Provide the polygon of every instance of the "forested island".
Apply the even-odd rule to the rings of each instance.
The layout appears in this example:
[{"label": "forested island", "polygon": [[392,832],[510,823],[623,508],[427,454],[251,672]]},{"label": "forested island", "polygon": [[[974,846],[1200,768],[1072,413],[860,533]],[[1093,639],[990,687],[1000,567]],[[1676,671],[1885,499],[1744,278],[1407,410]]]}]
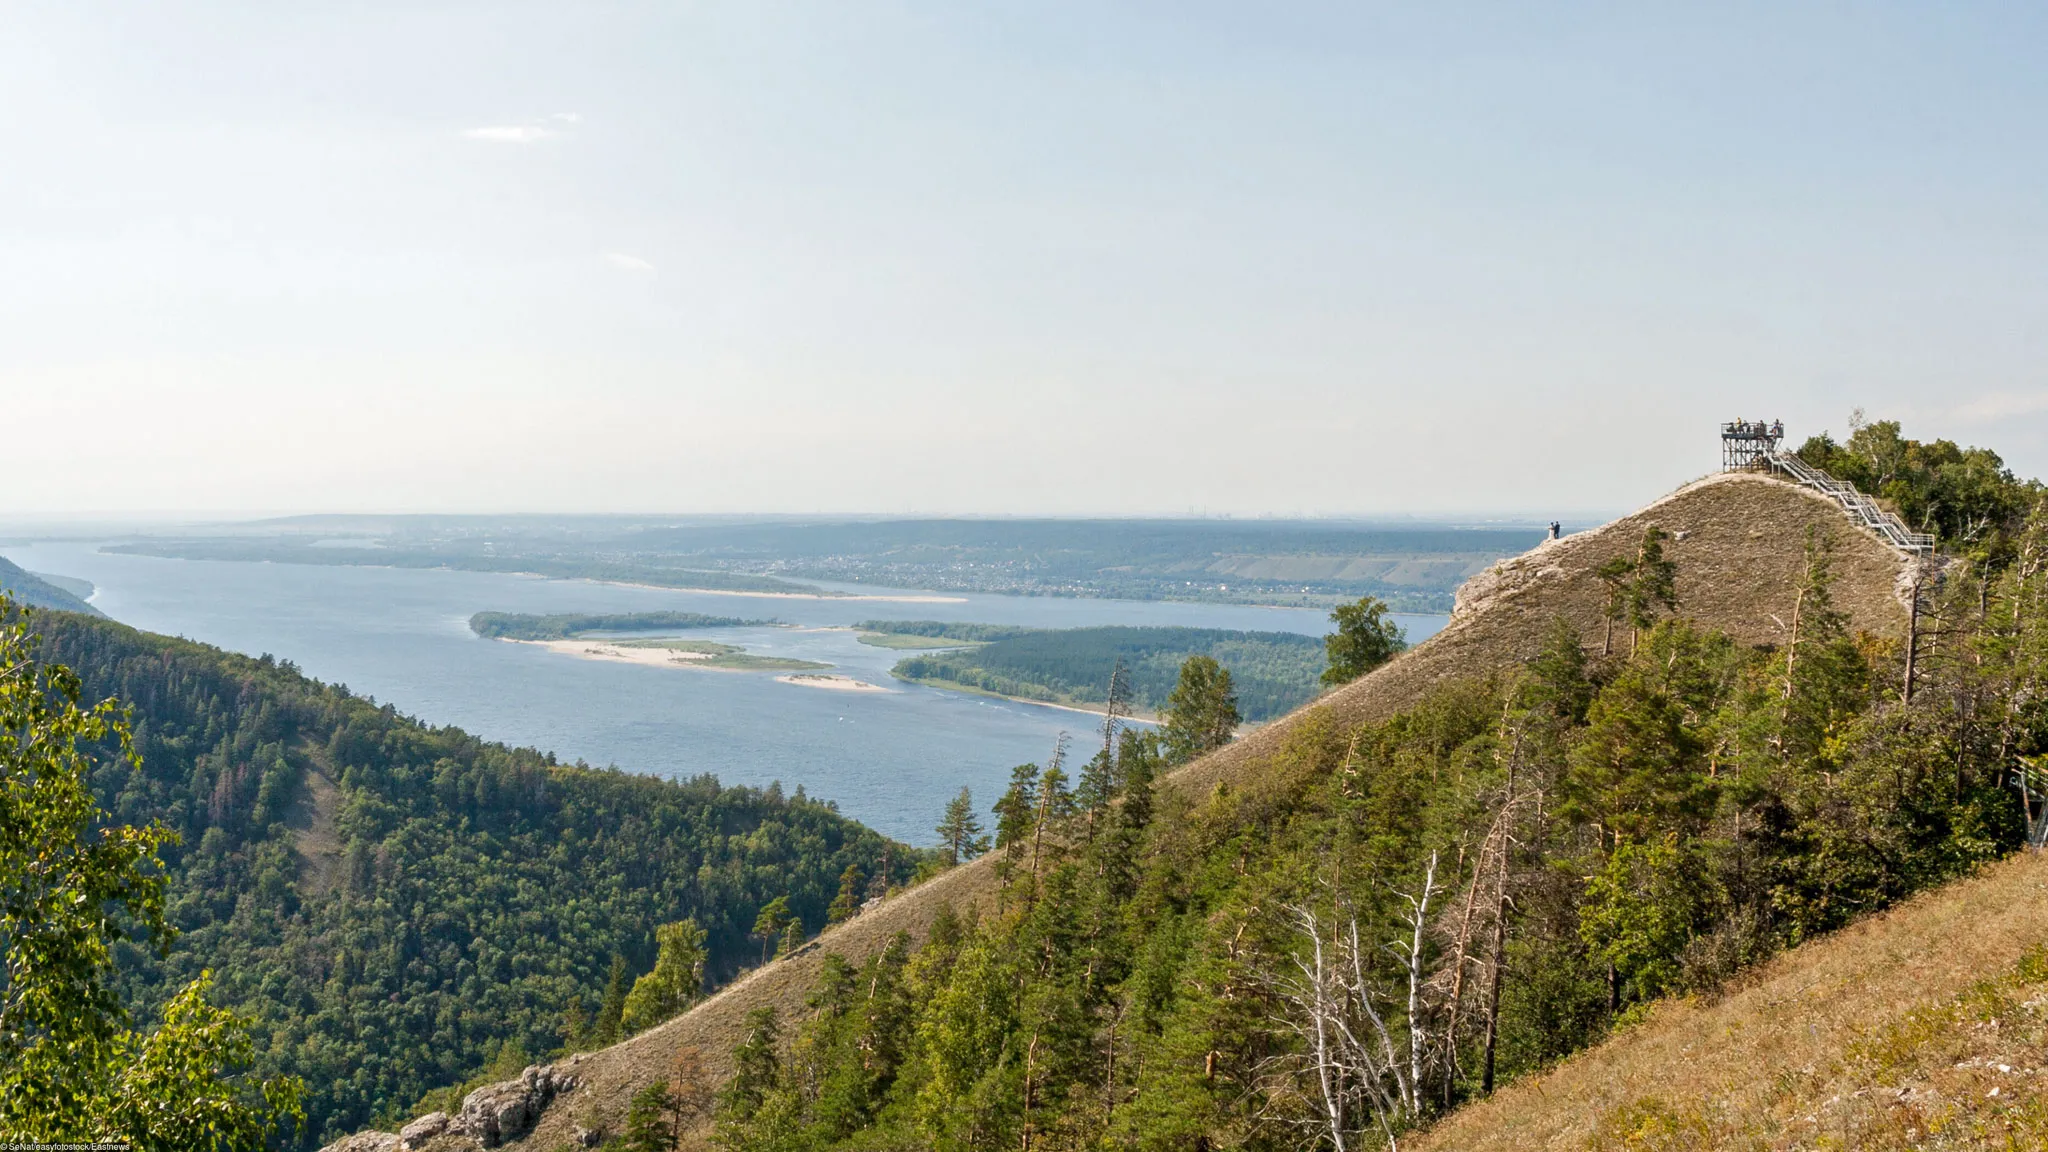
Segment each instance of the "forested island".
[{"label": "forested island", "polygon": [[469,626],[474,633],[483,638],[517,640],[550,640],[579,638],[594,633],[628,633],[727,627],[771,626],[776,621],[709,615],[691,612],[657,611],[653,612],[601,614],[535,614],[480,612],[470,617]]},{"label": "forested island", "polygon": [[1083,707],[1105,706],[1111,674],[1120,662],[1128,678],[1129,702],[1140,714],[1163,709],[1189,656],[1208,656],[1230,672],[1244,720],[1255,723],[1281,716],[1314,696],[1325,665],[1325,642],[1319,638],[1284,632],[1253,632],[1175,627],[1100,627],[1069,629],[1038,629],[931,621],[867,621],[856,626],[870,636],[902,638],[889,646],[905,647],[909,638],[958,646],[904,658],[891,671],[898,678],[931,686],[982,692],[1024,700]]}]

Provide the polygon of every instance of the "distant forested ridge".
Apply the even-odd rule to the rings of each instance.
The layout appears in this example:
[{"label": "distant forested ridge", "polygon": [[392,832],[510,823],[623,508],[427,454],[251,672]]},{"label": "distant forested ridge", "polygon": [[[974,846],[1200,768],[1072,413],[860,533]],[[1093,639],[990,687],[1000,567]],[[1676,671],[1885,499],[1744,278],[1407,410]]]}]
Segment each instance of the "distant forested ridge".
[{"label": "distant forested ridge", "polygon": [[18,603],[32,607],[74,612],[100,617],[100,612],[71,591],[27,571],[3,557],[0,557],[0,591],[12,596]]},{"label": "distant forested ridge", "polygon": [[711,980],[728,978],[759,952],[747,935],[762,906],[783,895],[811,932],[820,927],[848,866],[905,880],[920,856],[839,815],[832,805],[770,788],[723,787],[710,775],[679,782],[555,763],[553,757],[422,724],[266,656],[257,660],[68,613],[36,613],[43,657],[75,668],[90,698],[114,696],[131,706],[141,774],[105,756],[94,787],[116,821],[164,820],[183,840],[167,851],[169,916],[181,933],[167,961],[122,943],[123,997],[143,1019],[204,967],[217,972],[216,999],[253,1016],[262,1070],[300,1074],[308,1085],[308,1147],[400,1114],[428,1089],[455,1082],[514,1052],[540,1058],[563,1045],[568,1011],[596,1009],[615,954],[632,975],[652,966],[656,926],[692,916],[706,930]]},{"label": "distant forested ridge", "polygon": [[738,591],[819,591],[789,580],[825,580],[894,587],[1034,596],[1074,596],[1326,607],[1372,594],[1403,612],[1448,612],[1456,586],[1497,559],[1526,551],[1543,537],[1536,527],[1381,525],[1337,521],[1219,520],[679,520],[642,517],[418,517],[303,517],[267,522],[274,535],[144,540],[116,547],[120,551],[189,558],[459,568]]},{"label": "distant forested ridge", "polygon": [[479,637],[499,639],[544,640],[572,638],[592,632],[644,632],[724,627],[766,626],[774,622],[685,612],[654,612],[611,614],[566,614],[544,615],[492,612],[479,612],[470,618],[469,627]]},{"label": "distant forested ridge", "polygon": [[1107,685],[1119,659],[1128,673],[1132,704],[1144,711],[1163,709],[1188,656],[1210,656],[1230,672],[1244,719],[1255,723],[1282,715],[1315,696],[1325,660],[1323,639],[1293,633],[1236,631],[1174,627],[1105,627],[1070,629],[1028,629],[935,622],[887,622],[887,628],[897,633],[991,640],[975,649],[910,656],[891,670],[897,677],[927,684],[961,687],[1008,696],[1071,705],[1106,704]]},{"label": "distant forested ridge", "polygon": [[205,539],[147,540],[105,546],[107,552],[191,560],[284,563],[335,566],[378,566],[421,569],[445,568],[472,571],[535,575],[557,579],[581,579],[679,589],[738,592],[760,592],[831,596],[815,586],[767,576],[712,569],[695,569],[657,562],[614,559],[594,554],[535,554],[463,551],[458,549],[359,547],[321,547],[297,538],[227,538]]}]

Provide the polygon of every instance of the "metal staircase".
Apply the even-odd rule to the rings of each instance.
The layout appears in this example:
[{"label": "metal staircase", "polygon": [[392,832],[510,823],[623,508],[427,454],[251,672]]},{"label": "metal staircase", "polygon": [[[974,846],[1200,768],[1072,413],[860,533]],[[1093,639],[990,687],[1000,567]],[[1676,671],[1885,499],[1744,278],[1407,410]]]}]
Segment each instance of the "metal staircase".
[{"label": "metal staircase", "polygon": [[2014,774],[2013,784],[2021,791],[2028,823],[2028,845],[2038,851],[2048,844],[2048,773],[2043,772],[2042,761],[2048,757],[2022,757]]},{"label": "metal staircase", "polygon": [[1772,450],[1762,455],[1761,461],[1774,472],[1780,473],[1836,502],[1855,521],[1901,551],[1916,556],[1927,556],[1935,550],[1935,539],[1932,534],[1913,532],[1895,515],[1882,509],[1872,498],[1862,493],[1851,484],[1836,479],[1824,471],[1808,464],[1790,452]]}]

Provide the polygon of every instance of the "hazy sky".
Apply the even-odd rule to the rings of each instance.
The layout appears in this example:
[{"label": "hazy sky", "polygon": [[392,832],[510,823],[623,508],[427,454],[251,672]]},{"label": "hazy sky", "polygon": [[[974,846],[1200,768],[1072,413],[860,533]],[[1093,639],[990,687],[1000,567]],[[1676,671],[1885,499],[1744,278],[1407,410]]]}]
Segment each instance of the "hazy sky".
[{"label": "hazy sky", "polygon": [[2048,474],[2048,23],[2037,5],[1675,5],[883,4],[85,4],[0,2],[0,511],[550,510],[1343,513],[1603,510],[1632,506],[1717,465],[1716,419],[1780,415],[1796,434],[1833,428],[1858,404],[1919,434],[1993,445],[2023,474]]}]

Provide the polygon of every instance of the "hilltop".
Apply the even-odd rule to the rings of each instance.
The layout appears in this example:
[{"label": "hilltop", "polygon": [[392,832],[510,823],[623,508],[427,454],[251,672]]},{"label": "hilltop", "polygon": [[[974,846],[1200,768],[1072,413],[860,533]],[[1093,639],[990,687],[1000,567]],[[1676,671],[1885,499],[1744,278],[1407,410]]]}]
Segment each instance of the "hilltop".
[{"label": "hilltop", "polygon": [[[1161,779],[1160,808],[1217,813],[1216,820],[1245,820],[1261,789],[1284,787],[1306,748],[1327,747],[1333,731],[1386,720],[1424,703],[1442,688],[1518,668],[1541,652],[1550,623],[1561,618],[1596,652],[1602,646],[1609,592],[1594,572],[1609,559],[1633,555],[1652,525],[1668,533],[1668,554],[1677,566],[1677,595],[1687,617],[1742,644],[1782,643],[1806,565],[1803,553],[1810,530],[1833,541],[1834,599],[1852,628],[1873,638],[1899,637],[1908,617],[1900,589],[1910,586],[1916,569],[1892,549],[1849,525],[1834,505],[1804,489],[1759,474],[1728,474],[1699,481],[1621,520],[1502,561],[1467,583],[1446,630],[1373,673]],[[803,952],[750,973],[681,1017],[614,1047],[577,1058],[568,1067],[580,1084],[568,1099],[545,1110],[525,1144],[546,1149],[570,1140],[576,1127],[617,1127],[631,1092],[666,1074],[679,1049],[700,1048],[713,1077],[729,1074],[731,1052],[753,1010],[773,1006],[787,1019],[800,1018],[827,954],[842,954],[858,964],[900,932],[921,941],[944,912],[990,911],[1001,886],[997,858],[982,857],[888,901],[822,936]]]}]

